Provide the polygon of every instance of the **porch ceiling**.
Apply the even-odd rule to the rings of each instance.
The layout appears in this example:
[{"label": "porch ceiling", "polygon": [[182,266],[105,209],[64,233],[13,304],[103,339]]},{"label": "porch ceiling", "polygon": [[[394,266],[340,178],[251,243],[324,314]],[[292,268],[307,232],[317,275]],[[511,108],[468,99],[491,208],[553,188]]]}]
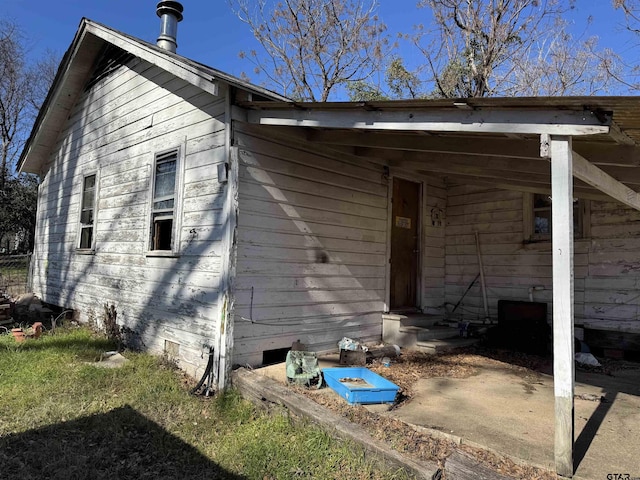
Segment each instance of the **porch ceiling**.
[{"label": "porch ceiling", "polygon": [[[452,100],[424,100],[354,103],[247,102],[240,105],[249,110],[248,121],[269,129],[322,144],[410,174],[438,175],[448,184],[486,184],[501,188],[542,193],[551,193],[550,161],[541,157],[540,133],[569,134],[573,137],[573,151],[633,190],[640,190],[640,97],[584,97],[554,98],[499,98]],[[574,193],[577,197],[601,200],[612,199],[595,187],[574,177]],[[447,124],[444,128],[437,126],[438,120]],[[353,128],[344,128],[347,122],[353,123]],[[406,118],[416,123],[407,123]]]}]

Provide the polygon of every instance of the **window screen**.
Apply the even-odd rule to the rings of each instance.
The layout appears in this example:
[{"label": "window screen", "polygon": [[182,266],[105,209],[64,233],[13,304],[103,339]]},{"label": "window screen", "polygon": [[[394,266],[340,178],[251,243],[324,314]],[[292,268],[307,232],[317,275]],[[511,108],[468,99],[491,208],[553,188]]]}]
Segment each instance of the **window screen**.
[{"label": "window screen", "polygon": [[174,150],[157,156],[155,163],[151,229],[151,250],[164,250],[171,251],[173,248],[174,237],[173,233],[174,229],[176,178],[178,151]]},{"label": "window screen", "polygon": [[94,233],[95,207],[96,174],[84,176],[82,193],[80,219],[80,230],[79,249],[90,249],[93,247]]}]

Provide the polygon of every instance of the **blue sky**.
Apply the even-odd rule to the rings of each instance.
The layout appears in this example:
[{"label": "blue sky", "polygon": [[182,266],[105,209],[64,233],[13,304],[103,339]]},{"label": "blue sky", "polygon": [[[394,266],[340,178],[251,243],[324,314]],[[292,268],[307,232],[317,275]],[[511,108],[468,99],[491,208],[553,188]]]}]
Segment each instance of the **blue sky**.
[{"label": "blue sky", "polygon": [[[0,16],[19,23],[31,41],[32,53],[35,57],[48,47],[62,54],[70,44],[82,17],[86,17],[145,40],[155,43],[159,30],[159,20],[155,14],[156,0],[0,0]],[[179,26],[178,37],[178,53],[237,76],[243,71],[251,73],[251,65],[238,57],[238,51],[256,48],[253,38],[247,27],[234,16],[225,0],[182,0],[185,8],[184,19]],[[588,35],[599,35],[601,45],[612,47],[624,56],[631,56],[637,42],[624,31],[622,14],[613,10],[610,0],[577,0],[571,19],[575,25],[575,33],[583,33],[587,17],[592,16],[594,20],[588,29]],[[416,9],[417,0],[379,0],[380,5],[379,14],[388,27],[389,33],[394,35],[400,32],[410,33],[414,24],[427,21],[428,9]],[[420,60],[420,54],[407,43],[401,44],[399,53],[410,67]]]}]

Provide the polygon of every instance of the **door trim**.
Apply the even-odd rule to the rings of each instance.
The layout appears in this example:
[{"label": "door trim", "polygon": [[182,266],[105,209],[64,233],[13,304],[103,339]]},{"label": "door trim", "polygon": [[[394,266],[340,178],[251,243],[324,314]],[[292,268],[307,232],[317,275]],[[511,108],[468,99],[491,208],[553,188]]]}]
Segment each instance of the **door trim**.
[{"label": "door trim", "polygon": [[391,239],[393,223],[392,213],[393,181],[396,178],[418,184],[419,188],[418,225],[417,229],[419,252],[416,279],[416,309],[422,310],[423,299],[422,286],[422,272],[424,251],[423,248],[423,225],[425,208],[424,204],[426,196],[425,191],[426,182],[423,180],[417,180],[406,174],[391,173],[388,178],[387,209],[386,263],[385,274],[385,291],[384,312],[389,313],[390,309],[391,281]]}]

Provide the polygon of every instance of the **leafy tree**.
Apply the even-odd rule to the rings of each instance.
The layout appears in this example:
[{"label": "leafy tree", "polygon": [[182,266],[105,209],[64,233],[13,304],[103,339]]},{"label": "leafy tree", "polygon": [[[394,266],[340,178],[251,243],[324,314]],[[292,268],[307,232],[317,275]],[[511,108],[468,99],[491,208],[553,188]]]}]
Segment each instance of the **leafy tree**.
[{"label": "leafy tree", "polygon": [[327,101],[336,90],[352,83],[364,81],[377,71],[389,47],[389,40],[384,34],[386,27],[375,14],[377,3],[372,0],[228,0],[237,16],[248,25],[263,51],[240,52],[241,57],[249,59],[254,65],[254,73],[266,75],[269,85],[295,99],[310,101]]},{"label": "leafy tree", "polygon": [[[4,189],[0,191],[0,203],[3,207],[0,213],[0,239],[8,235],[13,236],[17,235],[21,240],[18,250],[22,253],[32,251],[35,228],[38,182],[36,175],[24,174],[8,178]],[[13,250],[13,245],[9,248]]]},{"label": "leafy tree", "polygon": [[408,71],[400,57],[395,57],[388,66],[385,73],[385,80],[391,92],[393,98],[399,99],[416,98],[422,97],[421,88],[422,83],[416,73]]},{"label": "leafy tree", "polygon": [[348,83],[346,88],[347,88],[349,99],[349,101],[356,102],[378,101],[389,100],[389,98],[376,86],[364,80],[360,80]]},{"label": "leafy tree", "polygon": [[422,82],[415,72],[410,72],[404,65],[403,60],[399,57],[393,57],[386,69],[384,77],[388,94],[380,87],[368,82],[364,81],[353,82],[347,86],[350,101],[365,101],[420,98],[425,96],[421,90],[422,86]]}]

